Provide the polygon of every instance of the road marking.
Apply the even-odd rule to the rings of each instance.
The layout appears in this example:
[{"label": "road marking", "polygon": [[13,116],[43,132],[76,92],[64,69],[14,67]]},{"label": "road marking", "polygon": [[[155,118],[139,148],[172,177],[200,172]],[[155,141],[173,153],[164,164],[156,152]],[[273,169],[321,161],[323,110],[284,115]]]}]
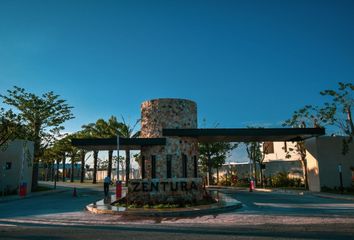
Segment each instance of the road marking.
[{"label": "road marking", "polygon": [[354,210],[354,204],[300,204],[295,204],[275,203],[259,203],[255,202],[254,205],[262,207],[266,207],[285,208],[295,208],[316,209],[324,209],[328,210],[332,209],[339,210]]},{"label": "road marking", "polygon": [[17,227],[17,225],[13,224],[1,224],[0,222],[0,227]]}]

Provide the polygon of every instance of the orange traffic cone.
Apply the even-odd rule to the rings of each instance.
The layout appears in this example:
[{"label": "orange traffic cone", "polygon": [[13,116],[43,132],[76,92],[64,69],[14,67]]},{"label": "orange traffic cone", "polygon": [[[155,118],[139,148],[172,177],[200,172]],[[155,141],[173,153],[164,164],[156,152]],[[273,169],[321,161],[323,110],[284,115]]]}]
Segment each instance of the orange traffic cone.
[{"label": "orange traffic cone", "polygon": [[77,191],[75,186],[73,192],[73,197],[77,197]]}]

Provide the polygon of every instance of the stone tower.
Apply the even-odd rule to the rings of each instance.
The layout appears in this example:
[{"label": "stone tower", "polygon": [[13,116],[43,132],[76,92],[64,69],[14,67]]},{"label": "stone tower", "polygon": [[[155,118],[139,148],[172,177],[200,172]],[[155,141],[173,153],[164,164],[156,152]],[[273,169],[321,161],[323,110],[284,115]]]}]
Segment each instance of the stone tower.
[{"label": "stone tower", "polygon": [[127,201],[139,204],[173,203],[196,202],[202,199],[204,194],[202,179],[198,177],[198,138],[186,137],[163,136],[163,129],[193,129],[197,128],[197,107],[195,102],[189,100],[179,99],[156,99],[144,102],[141,104],[141,138],[166,138],[166,145],[144,146],[141,149],[141,159],[139,164],[141,169],[142,179],[133,179],[129,181],[128,188]]},{"label": "stone tower", "polygon": [[[196,138],[166,137],[166,146],[143,147],[141,150],[142,161],[140,165],[142,172],[142,177],[147,179],[154,178],[194,178],[198,177],[197,165],[198,153],[198,143]],[[153,138],[164,137],[161,130],[169,128],[176,129],[197,128],[197,106],[195,102],[183,99],[171,99],[156,99],[143,102],[141,106],[141,137],[146,138]]]}]

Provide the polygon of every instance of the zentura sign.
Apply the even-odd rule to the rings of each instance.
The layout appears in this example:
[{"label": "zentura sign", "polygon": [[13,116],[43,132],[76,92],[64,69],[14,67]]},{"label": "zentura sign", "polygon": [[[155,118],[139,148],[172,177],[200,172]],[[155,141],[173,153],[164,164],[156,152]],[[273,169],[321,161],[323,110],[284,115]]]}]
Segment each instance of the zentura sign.
[{"label": "zentura sign", "polygon": [[144,181],[132,181],[128,183],[130,184],[129,189],[133,192],[150,192],[154,191],[159,192],[166,192],[173,191],[171,192],[184,191],[189,191],[198,190],[198,183],[197,183],[193,181]]}]

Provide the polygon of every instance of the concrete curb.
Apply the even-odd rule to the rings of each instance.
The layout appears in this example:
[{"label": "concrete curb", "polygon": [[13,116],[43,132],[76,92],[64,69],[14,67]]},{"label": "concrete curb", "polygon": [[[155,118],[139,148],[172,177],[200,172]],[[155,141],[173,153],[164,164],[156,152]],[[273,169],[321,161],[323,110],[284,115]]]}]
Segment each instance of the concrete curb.
[{"label": "concrete curb", "polygon": [[[309,195],[322,198],[328,198],[332,199],[343,200],[354,201],[354,196],[348,195],[334,194],[322,192],[312,192],[305,190],[286,189],[276,188],[269,189],[263,188],[255,188],[254,191],[256,192],[260,192],[269,193],[269,192],[281,194],[303,195]],[[239,190],[244,190],[248,191],[248,188],[235,187],[215,186],[210,186],[209,189],[214,189],[223,191],[236,192]]]},{"label": "concrete curb", "polygon": [[122,212],[106,209],[98,209],[89,205],[86,206],[86,209],[91,212],[97,214],[109,214],[116,215],[131,216],[154,217],[182,217],[189,216],[208,215],[213,214],[222,213],[238,209],[242,207],[242,203],[238,201],[238,203],[231,206],[223,207],[218,207],[206,209],[202,209],[180,210],[176,211],[158,210],[132,210],[122,211]]},{"label": "concrete curb", "polygon": [[0,203],[4,203],[9,202],[22,200],[26,199],[31,198],[48,195],[56,193],[66,192],[67,191],[71,191],[71,189],[58,189],[54,190],[55,189],[41,192],[30,193],[24,197],[20,197],[19,195],[16,195],[5,197],[5,199],[0,199]]},{"label": "concrete curb", "polygon": [[[217,203],[209,205],[204,205],[187,208],[179,209],[144,209],[140,210],[127,209],[122,207],[118,208],[113,206],[106,206],[108,208],[104,209],[105,206],[99,206],[92,204],[87,205],[86,208],[89,211],[96,214],[109,214],[127,216],[155,217],[183,217],[190,216],[207,215],[220,213],[227,212],[238,209],[242,207],[242,203],[234,199],[230,200],[230,196],[227,204],[221,206],[221,204]],[[220,193],[226,195],[226,193]]]},{"label": "concrete curb", "polygon": [[323,194],[319,193],[312,193],[312,195],[318,197],[323,198],[334,199],[341,200],[354,201],[354,196],[352,197],[350,196],[336,195]]}]

